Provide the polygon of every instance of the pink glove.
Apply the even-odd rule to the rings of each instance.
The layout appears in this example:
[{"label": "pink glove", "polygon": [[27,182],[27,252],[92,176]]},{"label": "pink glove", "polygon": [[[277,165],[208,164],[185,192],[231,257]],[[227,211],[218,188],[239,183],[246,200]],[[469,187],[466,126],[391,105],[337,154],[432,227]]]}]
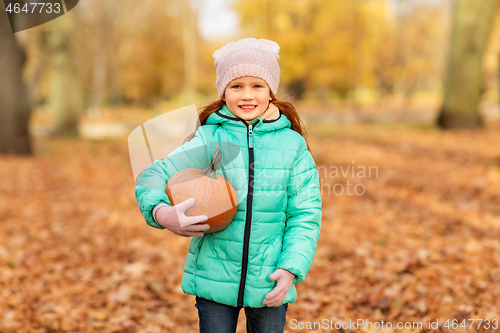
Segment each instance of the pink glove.
[{"label": "pink glove", "polygon": [[268,277],[272,281],[278,281],[274,289],[266,295],[263,304],[268,307],[272,307],[279,306],[284,300],[289,290],[293,284],[293,280],[297,276],[292,273],[286,270],[282,269],[277,269]]},{"label": "pink glove", "polygon": [[204,232],[211,228],[206,224],[198,224],[208,220],[207,215],[189,216],[185,216],[185,211],[194,205],[196,199],[190,198],[176,205],[172,206],[166,204],[160,207],[156,210],[154,218],[158,224],[176,234],[185,237],[200,237],[204,236]]}]

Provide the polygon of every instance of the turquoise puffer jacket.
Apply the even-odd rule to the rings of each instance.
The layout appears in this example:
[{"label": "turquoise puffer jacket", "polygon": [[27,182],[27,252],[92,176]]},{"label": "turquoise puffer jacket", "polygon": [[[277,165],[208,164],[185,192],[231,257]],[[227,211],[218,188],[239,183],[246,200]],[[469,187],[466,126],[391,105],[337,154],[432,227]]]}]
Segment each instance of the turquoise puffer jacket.
[{"label": "turquoise puffer jacket", "polygon": [[[302,282],[309,271],[319,237],[322,214],[318,175],[314,161],[302,136],[291,129],[291,123],[282,112],[276,120],[265,120],[260,117],[248,125],[243,119],[236,117],[225,107],[209,116],[205,125],[198,128],[194,138],[176,149],[163,160],[157,160],[142,172],[136,182],[135,193],[142,214],[149,225],[161,229],[152,216],[152,209],[161,202],[171,204],[165,192],[165,185],[174,174],[186,168],[202,169],[207,166],[214,152],[218,147],[223,153],[223,158],[216,172],[230,181],[237,193],[239,202],[237,213],[230,225],[224,230],[192,238],[185,264],[182,285],[183,292],[231,306],[262,307],[266,294],[274,289],[276,282],[269,279],[269,275],[279,268],[287,270],[296,275],[294,283]],[[296,298],[296,285],[292,285],[282,304],[294,302]]]}]

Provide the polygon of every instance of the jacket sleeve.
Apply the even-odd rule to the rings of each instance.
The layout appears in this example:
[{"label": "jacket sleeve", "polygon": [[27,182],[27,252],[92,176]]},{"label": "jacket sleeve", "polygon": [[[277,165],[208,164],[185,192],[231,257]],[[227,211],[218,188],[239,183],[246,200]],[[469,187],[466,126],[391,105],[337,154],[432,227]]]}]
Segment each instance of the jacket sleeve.
[{"label": "jacket sleeve", "polygon": [[294,279],[294,283],[299,283],[304,280],[310,268],[315,253],[316,247],[320,232],[322,214],[321,209],[322,204],[319,186],[319,178],[315,163],[310,153],[304,139],[303,142],[293,166],[287,188],[288,202],[286,214],[286,224],[282,251],[278,263],[277,268],[285,269],[297,276]]},{"label": "jacket sleeve", "polygon": [[165,229],[156,222],[153,216],[153,209],[161,202],[172,205],[165,191],[166,185],[169,179],[179,171],[188,168],[193,168],[202,169],[208,165],[208,149],[201,125],[192,139],[176,149],[162,160],[155,160],[151,165],[144,169],[137,179],[135,189],[135,195],[141,212],[145,219],[147,224],[156,228]]}]

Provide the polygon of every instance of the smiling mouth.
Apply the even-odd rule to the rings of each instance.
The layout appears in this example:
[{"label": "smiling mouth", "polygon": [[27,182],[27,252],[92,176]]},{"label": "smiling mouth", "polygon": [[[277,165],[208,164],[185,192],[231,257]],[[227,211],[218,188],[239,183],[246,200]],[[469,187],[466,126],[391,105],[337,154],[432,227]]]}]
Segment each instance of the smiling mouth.
[{"label": "smiling mouth", "polygon": [[237,106],[241,109],[249,111],[254,109],[258,106],[256,105],[239,105],[241,106]]}]

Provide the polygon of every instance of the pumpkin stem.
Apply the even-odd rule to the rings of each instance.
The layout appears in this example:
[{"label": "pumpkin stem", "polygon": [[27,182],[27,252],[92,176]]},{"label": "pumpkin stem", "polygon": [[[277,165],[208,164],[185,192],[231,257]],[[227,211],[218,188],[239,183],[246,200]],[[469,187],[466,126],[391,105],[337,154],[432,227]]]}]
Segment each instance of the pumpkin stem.
[{"label": "pumpkin stem", "polygon": [[214,179],[217,179],[216,169],[220,162],[222,157],[222,153],[220,149],[218,148],[217,148],[214,153],[210,162],[208,166],[203,169],[201,173],[204,175]]}]

